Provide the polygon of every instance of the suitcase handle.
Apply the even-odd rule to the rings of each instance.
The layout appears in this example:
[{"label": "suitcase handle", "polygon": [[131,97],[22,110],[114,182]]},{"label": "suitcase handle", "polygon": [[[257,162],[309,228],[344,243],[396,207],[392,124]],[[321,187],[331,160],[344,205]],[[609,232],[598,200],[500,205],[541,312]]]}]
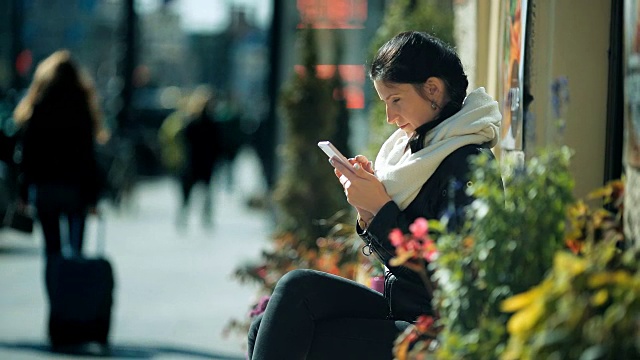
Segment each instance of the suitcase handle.
[{"label": "suitcase handle", "polygon": [[[99,257],[104,257],[106,250],[106,239],[106,222],[103,216],[99,210],[96,214],[93,214],[97,220],[96,239],[96,255]],[[63,247],[62,256],[66,258],[77,256],[84,256],[81,254],[76,254],[73,248],[70,243],[70,238],[67,227],[61,225],[60,228],[61,242]],[[85,232],[87,223],[85,219]],[[69,219],[64,219],[67,224]],[[87,215],[87,220],[89,217]]]},{"label": "suitcase handle", "polygon": [[96,238],[97,238],[96,245],[96,249],[97,247],[96,253],[100,256],[104,256],[106,252],[106,222],[102,214],[99,210],[95,215],[97,219],[97,231]]}]

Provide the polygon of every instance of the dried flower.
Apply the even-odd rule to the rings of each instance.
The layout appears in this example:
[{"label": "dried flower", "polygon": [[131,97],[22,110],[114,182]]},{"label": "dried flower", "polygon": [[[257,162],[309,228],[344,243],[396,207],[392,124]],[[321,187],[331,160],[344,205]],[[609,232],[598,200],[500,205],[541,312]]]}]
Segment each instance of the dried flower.
[{"label": "dried flower", "polygon": [[271,297],[266,295],[261,297],[256,305],[252,310],[250,313],[250,318],[252,318],[261,314],[265,311],[268,303]]}]

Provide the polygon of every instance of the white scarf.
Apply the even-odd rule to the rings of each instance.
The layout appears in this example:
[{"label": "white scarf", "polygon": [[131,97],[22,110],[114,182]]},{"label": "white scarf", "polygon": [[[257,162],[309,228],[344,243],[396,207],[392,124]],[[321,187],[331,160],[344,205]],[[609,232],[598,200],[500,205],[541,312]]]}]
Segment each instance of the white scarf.
[{"label": "white scarf", "polygon": [[473,91],[465,98],[461,110],[435,127],[427,133],[425,140],[425,148],[415,153],[407,152],[409,137],[403,130],[399,129],[390,136],[383,144],[375,160],[375,175],[383,184],[387,192],[401,210],[405,209],[415,198],[424,184],[432,175],[443,160],[454,151],[466,145],[490,143],[491,147],[495,146],[498,140],[500,123],[502,117],[499,111],[498,103],[486,93],[482,87]]}]

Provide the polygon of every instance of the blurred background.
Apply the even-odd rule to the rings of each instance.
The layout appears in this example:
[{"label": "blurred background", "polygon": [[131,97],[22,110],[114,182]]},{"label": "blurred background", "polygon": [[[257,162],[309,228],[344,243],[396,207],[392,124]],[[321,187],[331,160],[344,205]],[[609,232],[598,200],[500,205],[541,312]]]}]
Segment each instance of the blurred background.
[{"label": "blurred background", "polygon": [[[285,132],[278,99],[280,89],[300,66],[297,35],[306,17],[312,17],[325,40],[319,46],[325,79],[339,67],[349,83],[348,110],[356,115],[365,129],[364,64],[371,38],[382,20],[385,1],[338,1],[329,5],[319,1],[225,0],[100,0],[46,1],[1,0],[0,5],[0,130],[1,158],[0,212],[4,214],[17,196],[17,135],[11,112],[25,93],[39,62],[58,49],[67,49],[95,81],[110,140],[98,147],[99,159],[107,178],[107,187],[100,205],[104,220],[88,219],[86,252],[90,256],[107,256],[114,267],[116,282],[110,339],[112,357],[243,358],[245,338],[242,325],[261,294],[259,285],[238,281],[233,274],[245,263],[259,261],[262,248],[268,247],[278,222],[271,197],[282,163],[277,159]],[[3,295],[0,300],[0,358],[54,358],[68,356],[49,352],[46,328],[48,306],[43,283],[42,233],[36,221],[33,233],[22,233],[5,226],[0,229],[0,281]],[[172,159],[180,152],[172,138],[172,116],[186,108],[190,95],[202,87],[215,94],[214,114],[220,133],[211,141],[220,142],[222,150],[211,187],[214,206],[212,225],[206,226],[200,216],[204,189],[196,189],[185,226],[175,225],[180,207],[180,184]],[[339,58],[330,41],[344,36],[345,43]],[[105,242],[106,253],[95,252],[99,242]],[[332,174],[327,163],[319,171]],[[90,356],[84,351],[74,356]]]},{"label": "blurred background", "polygon": [[179,102],[197,85],[205,84],[215,89],[231,108],[243,108],[242,133],[248,135],[254,132],[260,122],[265,119],[268,106],[267,86],[269,71],[268,41],[273,8],[270,1],[182,1],[79,1],[75,2],[3,1],[1,80],[5,107],[10,108],[29,84],[32,73],[38,62],[60,47],[69,49],[95,80],[109,128],[117,134],[115,147],[127,148],[135,162],[135,175],[152,176],[161,174],[160,152],[156,134],[163,120],[178,107]]}]

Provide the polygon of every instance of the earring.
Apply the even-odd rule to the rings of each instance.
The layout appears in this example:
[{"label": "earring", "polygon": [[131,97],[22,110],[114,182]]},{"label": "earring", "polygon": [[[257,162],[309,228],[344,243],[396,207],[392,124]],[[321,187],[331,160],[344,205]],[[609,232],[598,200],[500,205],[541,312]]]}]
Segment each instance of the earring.
[{"label": "earring", "polygon": [[431,107],[434,111],[435,109],[436,111],[437,107],[436,103],[432,101],[431,103]]}]

